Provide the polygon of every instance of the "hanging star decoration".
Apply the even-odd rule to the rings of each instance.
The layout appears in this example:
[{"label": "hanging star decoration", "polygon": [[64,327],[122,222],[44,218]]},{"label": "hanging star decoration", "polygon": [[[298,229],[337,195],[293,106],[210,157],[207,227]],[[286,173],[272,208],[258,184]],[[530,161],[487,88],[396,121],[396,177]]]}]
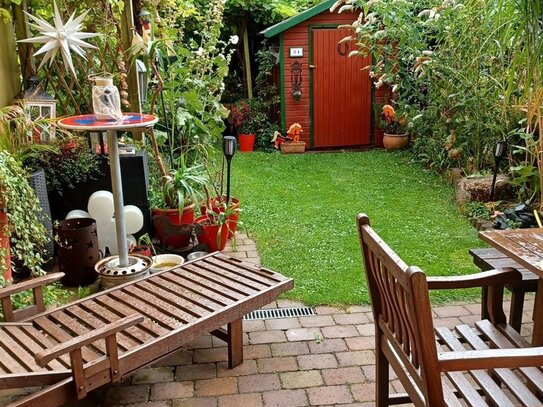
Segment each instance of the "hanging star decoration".
[{"label": "hanging star decoration", "polygon": [[89,33],[81,32],[82,22],[90,10],[83,12],[79,17],[75,18],[75,11],[64,24],[55,1],[54,3],[54,26],[45,20],[25,12],[36,24],[29,24],[42,35],[22,40],[18,42],[31,43],[45,43],[33,56],[45,54],[39,66],[39,70],[48,60],[50,67],[59,50],[62,56],[65,65],[69,67],[74,76],[76,75],[70,50],[74,52],[85,59],[85,50],[82,48],[90,48],[97,49],[97,47],[82,40],[101,35],[94,33]]}]

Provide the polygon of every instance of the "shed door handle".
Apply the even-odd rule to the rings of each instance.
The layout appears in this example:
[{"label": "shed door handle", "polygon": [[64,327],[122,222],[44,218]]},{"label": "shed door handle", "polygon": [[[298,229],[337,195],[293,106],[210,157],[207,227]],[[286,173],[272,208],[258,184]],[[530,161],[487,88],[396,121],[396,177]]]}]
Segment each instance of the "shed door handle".
[{"label": "shed door handle", "polygon": [[315,65],[309,65],[310,70],[311,69],[314,69],[318,67]]}]

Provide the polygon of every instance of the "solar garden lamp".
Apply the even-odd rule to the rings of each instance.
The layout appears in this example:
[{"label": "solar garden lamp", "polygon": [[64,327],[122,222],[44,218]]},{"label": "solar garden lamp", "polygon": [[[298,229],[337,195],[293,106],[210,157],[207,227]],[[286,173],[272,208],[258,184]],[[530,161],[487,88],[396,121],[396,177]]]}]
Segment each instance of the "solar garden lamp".
[{"label": "solar garden lamp", "polygon": [[230,190],[231,168],[231,161],[235,153],[236,148],[237,144],[236,138],[232,136],[225,136],[223,139],[223,153],[227,162],[227,183],[226,200],[226,204],[229,205],[230,195]]},{"label": "solar garden lamp", "polygon": [[507,151],[507,140],[496,141],[493,152],[495,163],[494,171],[491,190],[490,199],[494,201],[495,195],[495,189],[497,177],[499,166],[503,158],[505,158]]}]

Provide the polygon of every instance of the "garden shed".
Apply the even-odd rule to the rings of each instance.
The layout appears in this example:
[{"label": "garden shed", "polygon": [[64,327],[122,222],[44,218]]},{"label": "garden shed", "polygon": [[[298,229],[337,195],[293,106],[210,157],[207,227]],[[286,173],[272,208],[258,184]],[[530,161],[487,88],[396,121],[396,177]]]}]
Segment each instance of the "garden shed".
[{"label": "garden shed", "polygon": [[335,0],[329,0],[319,4],[299,14],[266,29],[261,33],[267,38],[278,38],[279,43],[281,106],[281,118],[283,131],[296,122],[300,123],[304,130],[301,139],[312,149],[344,147],[362,147],[372,145],[382,146],[382,132],[374,130],[372,110],[373,100],[386,99],[386,90],[373,91],[369,72],[361,69],[371,64],[371,56],[349,58],[349,53],[357,48],[356,41],[339,43],[341,40],[351,34],[352,29],[340,27],[352,24],[358,17],[358,13],[349,12],[345,13],[329,12]]}]

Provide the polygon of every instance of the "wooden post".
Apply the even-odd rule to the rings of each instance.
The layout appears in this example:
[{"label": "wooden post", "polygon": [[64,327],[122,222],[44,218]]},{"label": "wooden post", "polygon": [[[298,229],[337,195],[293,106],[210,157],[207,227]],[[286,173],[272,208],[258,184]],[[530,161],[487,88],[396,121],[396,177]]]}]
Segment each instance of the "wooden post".
[{"label": "wooden post", "polygon": [[[23,43],[18,43],[18,50],[21,67],[21,72],[24,86],[26,86],[28,79],[36,73],[36,69],[33,55],[33,44]],[[29,38],[32,36],[29,29],[28,22],[28,18],[24,13],[27,9],[27,0],[22,0],[19,5],[13,5],[13,14],[15,25],[15,31],[17,39],[18,40]]]},{"label": "wooden post", "polygon": [[245,69],[247,88],[247,94],[249,99],[253,99],[253,92],[252,79],[251,64],[249,48],[248,35],[248,26],[245,22],[243,32],[243,43],[244,53]]},{"label": "wooden post", "polygon": [[[139,95],[139,88],[136,64],[130,66],[128,54],[125,56],[125,60],[127,71],[127,80],[129,97],[128,98],[131,106],[130,109],[131,112],[141,113],[141,103]],[[121,20],[121,35],[122,47],[125,52],[131,47],[133,33],[131,28],[134,26],[133,7],[132,0],[124,0],[125,6],[123,16]]]}]

